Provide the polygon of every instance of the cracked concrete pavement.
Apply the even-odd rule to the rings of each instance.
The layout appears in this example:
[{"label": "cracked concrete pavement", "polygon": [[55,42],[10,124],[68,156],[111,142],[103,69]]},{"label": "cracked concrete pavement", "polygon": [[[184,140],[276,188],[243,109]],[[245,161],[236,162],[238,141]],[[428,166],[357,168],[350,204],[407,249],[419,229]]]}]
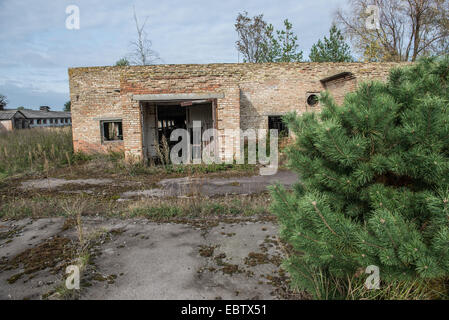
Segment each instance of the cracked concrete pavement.
[{"label": "cracked concrete pavement", "polygon": [[[155,223],[144,219],[108,219],[87,217],[82,221],[86,234],[101,232],[110,234],[108,240],[101,241],[92,255],[92,264],[82,276],[80,299],[286,299],[286,285],[287,277],[279,265],[283,255],[277,239],[277,227],[273,222],[236,220],[228,222],[218,222],[206,225],[196,224]],[[74,244],[77,240],[75,227],[66,228],[65,218],[47,218],[35,220],[4,221],[0,223],[0,299],[40,299],[63,281],[64,275],[63,271],[52,275],[48,268],[24,275],[12,283],[7,282],[14,275],[24,271],[21,265],[16,268],[7,268],[8,262],[28,249],[36,246],[47,240],[58,237],[71,239]]]}]

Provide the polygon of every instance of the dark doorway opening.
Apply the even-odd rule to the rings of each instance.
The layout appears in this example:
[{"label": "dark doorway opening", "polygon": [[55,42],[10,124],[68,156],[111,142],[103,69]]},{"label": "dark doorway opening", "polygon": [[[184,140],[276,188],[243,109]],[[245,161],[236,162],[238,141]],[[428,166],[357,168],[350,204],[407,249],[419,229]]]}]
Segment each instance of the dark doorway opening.
[{"label": "dark doorway opening", "polygon": [[175,141],[171,143],[170,138],[172,132],[177,129],[186,129],[187,127],[186,108],[179,105],[165,105],[157,108],[157,124],[158,140],[160,144],[164,136],[168,143],[170,148],[178,142]]},{"label": "dark doorway opening", "polygon": [[269,116],[268,119],[268,128],[270,129],[274,129],[278,130],[279,137],[283,137],[288,136],[289,133],[287,125],[282,121],[282,116]]},{"label": "dark doorway opening", "polygon": [[[201,141],[204,131],[215,127],[215,109],[216,103],[212,100],[173,101],[167,100],[153,103],[145,102],[142,103],[143,130],[143,151],[148,159],[156,159],[161,157],[161,151],[164,156],[171,151],[172,147],[176,145],[179,141],[169,141],[173,131],[177,129],[186,129],[190,136],[191,143],[190,158],[196,159],[197,155],[201,157],[201,150],[209,143]],[[201,123],[199,132],[193,129]],[[195,139],[192,137],[194,132],[197,134]]]}]

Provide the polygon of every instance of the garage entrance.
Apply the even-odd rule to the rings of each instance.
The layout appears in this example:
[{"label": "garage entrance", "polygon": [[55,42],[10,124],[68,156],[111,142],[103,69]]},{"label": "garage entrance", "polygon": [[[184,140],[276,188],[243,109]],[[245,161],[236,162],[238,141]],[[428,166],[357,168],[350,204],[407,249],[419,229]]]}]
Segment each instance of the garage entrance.
[{"label": "garage entrance", "polygon": [[207,100],[159,101],[150,102],[148,101],[141,102],[143,137],[143,149],[145,157],[150,158],[158,158],[157,147],[163,148],[163,140],[166,141],[170,150],[179,141],[170,141],[170,137],[173,131],[177,129],[185,129],[189,131],[192,148],[190,154],[193,159],[201,158],[202,151],[208,142],[201,142],[198,144],[194,145],[193,132],[194,122],[201,121],[201,139],[203,132],[209,129],[216,128],[216,102],[212,99],[205,99]]}]

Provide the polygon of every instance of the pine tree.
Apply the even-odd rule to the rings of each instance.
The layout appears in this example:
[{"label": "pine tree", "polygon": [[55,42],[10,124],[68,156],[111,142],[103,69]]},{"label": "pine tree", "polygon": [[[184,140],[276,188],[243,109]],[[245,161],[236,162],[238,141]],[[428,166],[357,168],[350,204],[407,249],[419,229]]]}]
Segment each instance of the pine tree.
[{"label": "pine tree", "polygon": [[319,271],[328,278],[347,279],[371,265],[379,266],[382,284],[392,281],[441,281],[449,277],[449,56],[441,59],[429,58],[407,67],[392,70],[386,83],[374,82],[364,83],[354,92],[346,95],[343,105],[338,107],[328,93],[323,93],[320,98],[323,108],[321,114],[307,113],[300,116],[289,114],[284,119],[297,138],[287,151],[290,167],[299,174],[299,181],[292,192],[288,192],[278,185],[272,188],[273,203],[272,210],[277,214],[283,239],[292,246],[293,253],[285,264],[292,277],[294,286],[313,292],[317,285],[313,280]]},{"label": "pine tree", "polygon": [[0,110],[3,110],[6,106],[8,104],[8,100],[7,100],[6,96],[5,96],[1,94],[0,95]]},{"label": "pine tree", "polygon": [[64,104],[64,111],[67,112],[71,112],[71,102],[70,100],[68,101]]},{"label": "pine tree", "polygon": [[334,25],[330,29],[329,34],[330,32],[329,39],[325,36],[323,41],[319,40],[317,43],[312,46],[311,51],[309,58],[312,62],[349,62],[353,61],[351,54],[349,45],[345,43],[344,38],[340,30]]},{"label": "pine tree", "polygon": [[300,62],[303,57],[303,53],[300,49],[299,51],[298,38],[292,31],[292,25],[287,18],[284,22],[285,30],[278,30],[274,31],[274,27],[271,24],[266,27],[266,32],[265,39],[261,46],[261,57],[260,62]]},{"label": "pine tree", "polygon": [[118,60],[115,64],[115,66],[128,66],[130,65],[129,61],[125,58],[122,58]]}]

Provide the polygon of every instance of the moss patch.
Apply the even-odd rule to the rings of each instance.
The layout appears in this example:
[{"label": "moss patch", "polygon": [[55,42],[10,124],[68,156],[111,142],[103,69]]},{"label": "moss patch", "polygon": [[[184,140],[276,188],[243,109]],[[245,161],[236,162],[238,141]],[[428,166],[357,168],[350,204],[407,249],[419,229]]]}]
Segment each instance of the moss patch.
[{"label": "moss patch", "polygon": [[7,282],[13,283],[22,277],[23,274],[29,274],[49,268],[51,273],[56,273],[69,264],[73,256],[74,249],[70,239],[57,236],[46,240],[37,246],[24,251],[0,266],[0,271],[15,269],[22,267],[24,271],[9,278]]},{"label": "moss patch", "polygon": [[200,246],[199,252],[200,256],[205,257],[211,257],[213,254],[216,247],[214,246]]}]

